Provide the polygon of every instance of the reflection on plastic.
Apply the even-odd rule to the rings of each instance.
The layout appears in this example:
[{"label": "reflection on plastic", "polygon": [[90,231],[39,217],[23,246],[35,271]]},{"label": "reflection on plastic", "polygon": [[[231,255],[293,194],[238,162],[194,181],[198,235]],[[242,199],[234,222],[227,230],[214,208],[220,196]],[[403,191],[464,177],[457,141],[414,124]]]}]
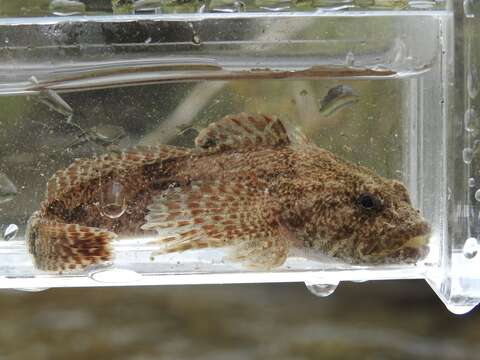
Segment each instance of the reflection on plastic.
[{"label": "reflection on plastic", "polygon": [[104,283],[130,283],[135,282],[141,279],[142,275],[132,270],[122,269],[108,269],[96,271],[90,274],[90,276],[93,280]]}]

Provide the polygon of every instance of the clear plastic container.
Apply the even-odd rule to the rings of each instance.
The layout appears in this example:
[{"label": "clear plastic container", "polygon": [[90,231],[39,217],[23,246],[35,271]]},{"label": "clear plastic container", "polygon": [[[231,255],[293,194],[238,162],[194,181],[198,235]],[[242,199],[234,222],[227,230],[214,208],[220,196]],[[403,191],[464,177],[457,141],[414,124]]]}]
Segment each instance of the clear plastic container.
[{"label": "clear plastic container", "polygon": [[480,302],[480,191],[479,26],[480,3],[476,1],[336,0],[288,1],[279,0],[231,1],[22,1],[14,0],[0,3],[0,212],[1,244],[0,287],[33,290],[51,287],[303,281],[315,295],[330,295],[341,281],[425,278],[451,311],[464,314]]}]

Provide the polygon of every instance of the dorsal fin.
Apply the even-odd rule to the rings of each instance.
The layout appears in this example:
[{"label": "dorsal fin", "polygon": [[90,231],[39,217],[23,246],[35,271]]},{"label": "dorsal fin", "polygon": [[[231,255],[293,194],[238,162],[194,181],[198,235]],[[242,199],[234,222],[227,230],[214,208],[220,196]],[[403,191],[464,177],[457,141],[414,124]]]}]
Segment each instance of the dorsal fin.
[{"label": "dorsal fin", "polygon": [[244,113],[233,115],[229,115],[216,122],[211,124],[200,132],[195,141],[196,146],[201,149],[216,150],[236,149],[254,146],[282,146],[289,145],[291,142],[283,122],[277,116],[257,115],[253,115]]},{"label": "dorsal fin", "polygon": [[157,146],[139,146],[120,152],[112,152],[88,159],[77,159],[66,169],[57,171],[50,179],[47,184],[47,197],[48,201],[52,201],[73,188],[78,185],[93,179],[98,178],[113,173],[117,174],[128,171],[135,167],[154,163],[160,160],[164,160],[185,155],[188,150],[165,145],[159,145]]}]

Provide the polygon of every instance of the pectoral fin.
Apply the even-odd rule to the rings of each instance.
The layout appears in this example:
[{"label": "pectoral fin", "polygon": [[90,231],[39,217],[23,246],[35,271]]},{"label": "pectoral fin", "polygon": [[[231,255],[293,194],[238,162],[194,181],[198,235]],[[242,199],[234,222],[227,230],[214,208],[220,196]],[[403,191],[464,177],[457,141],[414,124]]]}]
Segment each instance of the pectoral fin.
[{"label": "pectoral fin", "polygon": [[153,199],[152,204],[148,207],[149,213],[146,218],[146,223],[142,226],[142,230],[157,230],[160,238],[154,242],[159,244],[163,247],[157,251],[153,255],[205,248],[232,247],[233,251],[228,259],[242,262],[251,267],[269,268],[282,265],[287,255],[287,240],[281,233],[280,228],[273,211],[271,199],[265,199],[265,194],[250,186],[241,183],[216,181],[208,183],[196,182],[189,185],[168,190]]}]

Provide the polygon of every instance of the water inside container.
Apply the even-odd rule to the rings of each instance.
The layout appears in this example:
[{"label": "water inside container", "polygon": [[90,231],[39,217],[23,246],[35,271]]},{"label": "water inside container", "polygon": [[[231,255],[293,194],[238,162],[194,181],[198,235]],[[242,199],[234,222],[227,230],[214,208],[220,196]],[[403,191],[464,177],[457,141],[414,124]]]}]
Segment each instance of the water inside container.
[{"label": "water inside container", "polygon": [[[5,20],[0,22],[2,49],[0,136],[0,168],[6,184],[0,207],[0,222],[4,241],[1,245],[4,260],[0,270],[5,279],[43,277],[52,286],[57,271],[73,274],[74,284],[85,284],[82,276],[112,267],[145,275],[219,275],[213,282],[230,281],[277,281],[302,280],[311,271],[324,280],[422,277],[426,267],[438,266],[444,235],[445,198],[436,195],[445,188],[445,182],[439,179],[446,168],[433,164],[444,149],[444,124],[448,102],[445,81],[451,75],[445,61],[451,13],[440,11],[374,11],[358,13],[288,14],[269,16],[251,14],[210,14],[149,18],[143,16],[80,18],[66,22],[53,18]],[[372,170],[374,174],[406,184],[414,208],[418,208],[432,228],[428,253],[414,261],[390,260],[386,264],[333,256],[326,251],[307,251],[309,238],[292,238],[293,219],[278,234],[274,224],[283,224],[279,217],[264,220],[282,206],[272,175],[282,173],[282,166],[265,176],[262,163],[273,163],[284,156],[282,140],[249,150],[228,147],[249,137],[241,113],[266,115],[259,119],[279,119],[295,143],[292,131],[315,146]],[[45,236],[45,231],[52,238],[64,236],[73,243],[79,232],[89,241],[93,237],[108,238],[109,254],[105,255],[98,244],[88,251],[99,261],[91,264],[69,253],[69,244],[52,257],[38,255],[56,246],[32,247],[27,238]],[[239,123],[221,148],[222,135],[205,140],[206,129],[230,114]],[[161,165],[150,159],[140,165],[118,169],[118,159],[133,163],[151,155],[157,145],[170,145],[173,153],[163,152]],[[236,204],[233,210],[252,242],[238,243],[237,217],[227,218],[229,203]],[[40,209],[40,219],[48,225],[26,235],[29,218]],[[375,211],[378,198],[368,192],[354,200]],[[198,237],[196,222],[205,221],[217,232]],[[79,159],[86,159],[65,179],[57,174]],[[145,223],[161,223],[163,242],[156,231],[141,231]],[[144,280],[153,283],[191,282],[164,277]],[[65,268],[46,265],[72,256]],[[62,200],[70,181],[75,182],[70,200]],[[52,190],[46,195],[47,181],[57,173]],[[232,168],[255,164],[232,177]],[[204,148],[208,155],[196,158],[195,146]],[[186,228],[173,231],[171,221]],[[79,226],[95,227],[101,235]],[[53,223],[64,224],[65,235]],[[307,173],[291,178],[306,180]],[[114,172],[101,172],[113,164]],[[192,209],[205,216],[192,217]],[[174,243],[176,251],[164,251]],[[302,144],[290,147],[301,152]],[[274,242],[283,237],[287,245]],[[189,205],[189,218],[182,208]],[[301,204],[293,201],[287,210]],[[180,234],[190,242],[174,238]],[[140,145],[140,150],[124,151]],[[253,162],[241,162],[248,156]]]}]

